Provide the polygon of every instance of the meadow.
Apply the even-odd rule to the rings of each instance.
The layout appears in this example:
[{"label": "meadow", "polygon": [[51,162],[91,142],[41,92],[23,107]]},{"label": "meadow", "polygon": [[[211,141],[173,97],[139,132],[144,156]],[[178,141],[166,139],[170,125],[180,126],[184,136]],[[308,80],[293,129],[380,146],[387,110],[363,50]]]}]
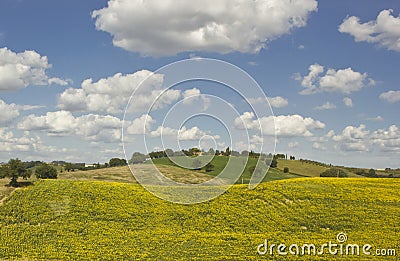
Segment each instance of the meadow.
[{"label": "meadow", "polygon": [[337,233],[343,232],[347,234],[349,244],[371,244],[374,248],[392,248],[400,251],[399,237],[400,227],[400,181],[396,179],[322,178],[299,178],[265,182],[252,191],[245,185],[235,185],[223,195],[208,202],[192,205],[180,205],[158,199],[137,184],[126,182],[80,180],[41,180],[28,187],[17,190],[0,205],[0,237],[2,241],[0,248],[0,259],[36,260],[40,259],[67,260],[253,260],[396,260],[396,257],[347,256],[343,255],[295,256],[259,255],[256,248],[266,240],[272,243],[298,244],[311,243],[317,245],[336,240]]},{"label": "meadow", "polygon": [[[242,174],[236,182],[236,184],[242,184],[240,183],[248,184],[251,178],[252,174],[249,167],[257,165],[258,158],[248,157],[250,158],[245,158],[232,163],[234,164],[233,168],[242,168],[243,162],[246,164],[244,170]],[[284,173],[282,168],[269,168],[267,173],[263,180],[265,182],[276,180],[286,179],[293,178],[298,178],[302,176],[295,173]],[[214,170],[207,172],[205,170],[195,171],[194,172],[206,174],[212,176],[218,176],[228,163],[229,157],[221,156],[217,156],[212,159],[211,163],[214,165]],[[152,162],[158,166],[173,166],[177,168],[172,161],[165,157],[161,158],[152,159]],[[200,156],[196,158],[202,162],[205,161],[205,157]]]}]

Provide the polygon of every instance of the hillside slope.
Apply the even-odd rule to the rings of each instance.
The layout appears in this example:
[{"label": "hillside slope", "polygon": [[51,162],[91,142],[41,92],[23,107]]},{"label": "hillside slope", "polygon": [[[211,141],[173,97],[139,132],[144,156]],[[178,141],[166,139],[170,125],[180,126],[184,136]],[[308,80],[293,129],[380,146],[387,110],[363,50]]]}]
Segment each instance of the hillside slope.
[{"label": "hillside slope", "polygon": [[[299,244],[308,243],[321,244],[336,240],[336,235],[341,232],[347,233],[349,242],[363,244],[368,243],[375,247],[383,247],[400,249],[399,241],[400,223],[400,181],[393,179],[340,179],[300,178],[264,183],[252,191],[243,185],[236,185],[223,195],[209,202],[193,205],[180,205],[167,202],[155,197],[138,185],[134,184],[96,181],[72,181],[64,180],[40,181],[31,186],[17,191],[0,206],[0,237],[2,241],[0,252],[0,259],[65,259],[80,260],[84,259],[119,260],[143,259],[154,260],[258,260],[257,246],[267,239],[272,243]],[[351,256],[331,256],[326,254],[317,260],[350,260]],[[319,257],[309,256],[302,260],[313,260]],[[276,256],[263,256],[267,259],[276,260]],[[292,260],[300,260],[292,256],[287,256]]]}]

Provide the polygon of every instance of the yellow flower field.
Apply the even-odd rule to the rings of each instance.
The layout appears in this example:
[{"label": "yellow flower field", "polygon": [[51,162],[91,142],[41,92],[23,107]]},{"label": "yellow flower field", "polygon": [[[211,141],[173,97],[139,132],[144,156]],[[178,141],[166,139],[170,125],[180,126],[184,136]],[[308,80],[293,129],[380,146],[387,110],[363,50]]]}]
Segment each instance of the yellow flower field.
[{"label": "yellow flower field", "polygon": [[337,233],[346,233],[349,244],[371,244],[373,248],[395,248],[400,256],[400,181],[396,179],[339,179],[301,178],[264,183],[253,190],[244,185],[235,185],[223,195],[209,202],[193,205],[181,205],[167,202],[157,198],[136,184],[96,181],[45,180],[36,182],[33,186],[15,191],[0,207],[0,259],[121,260],[350,260],[396,260],[396,257],[333,255],[285,255],[271,254],[260,255],[256,248],[267,240],[272,243],[297,244],[312,243],[317,245],[336,240]]}]

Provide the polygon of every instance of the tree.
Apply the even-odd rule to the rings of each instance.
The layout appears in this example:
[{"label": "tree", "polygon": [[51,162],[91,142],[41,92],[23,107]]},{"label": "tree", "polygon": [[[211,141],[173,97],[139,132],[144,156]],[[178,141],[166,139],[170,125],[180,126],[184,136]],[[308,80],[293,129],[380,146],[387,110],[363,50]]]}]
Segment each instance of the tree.
[{"label": "tree", "polygon": [[130,160],[129,161],[130,164],[137,164],[142,163],[146,160],[146,156],[143,154],[139,152],[134,152]]},{"label": "tree", "polygon": [[230,156],[231,154],[230,149],[228,146],[225,151],[224,156]]},{"label": "tree", "polygon": [[377,177],[376,172],[375,170],[371,168],[368,172],[368,176],[371,177]]},{"label": "tree", "polygon": [[248,157],[249,155],[249,151],[245,150],[244,149],[241,153],[241,156]]},{"label": "tree", "polygon": [[240,153],[237,151],[232,150],[230,153],[231,156],[236,156],[236,157],[240,156]]},{"label": "tree", "polygon": [[165,155],[168,157],[173,157],[174,155],[174,151],[171,149],[166,149],[165,151]]},{"label": "tree", "polygon": [[207,155],[215,155],[215,152],[213,148],[210,148],[207,153]]},{"label": "tree", "polygon": [[110,158],[109,165],[110,167],[121,166],[127,165],[127,163],[125,159],[116,158],[112,158],[111,160]]},{"label": "tree", "polygon": [[210,162],[205,166],[205,171],[208,172],[209,172],[213,171],[215,166]]},{"label": "tree", "polygon": [[202,166],[202,162],[198,159],[196,159],[192,162],[192,166],[194,170],[200,170]]},{"label": "tree", "polygon": [[0,167],[0,178],[4,178],[7,177],[11,178],[10,183],[10,185],[14,187],[18,186],[18,182],[17,181],[18,177],[23,177],[21,178],[26,179],[30,177],[32,173],[31,170],[30,170],[25,167],[23,162],[17,158],[15,159],[10,159],[8,163]]},{"label": "tree", "polygon": [[284,154],[276,154],[275,157],[277,159],[285,159],[286,157],[286,155]]},{"label": "tree", "polygon": [[[271,162],[270,159],[267,159],[266,163],[271,165],[270,166],[271,168],[275,168],[279,165],[278,164],[277,160],[273,159],[272,160]],[[270,160],[270,164],[269,162]]]},{"label": "tree", "polygon": [[288,167],[284,167],[283,171],[284,173],[288,173],[289,172],[289,168]]},{"label": "tree", "polygon": [[44,163],[43,163],[37,167],[35,171],[35,174],[38,179],[56,179],[57,177],[57,169],[52,166],[48,164]]},{"label": "tree", "polygon": [[320,177],[346,177],[348,176],[346,172],[344,170],[336,168],[331,168],[326,170],[320,174]]},{"label": "tree", "polygon": [[262,168],[255,166],[257,165],[253,165],[248,168],[248,169],[251,175],[257,175],[261,174]]}]

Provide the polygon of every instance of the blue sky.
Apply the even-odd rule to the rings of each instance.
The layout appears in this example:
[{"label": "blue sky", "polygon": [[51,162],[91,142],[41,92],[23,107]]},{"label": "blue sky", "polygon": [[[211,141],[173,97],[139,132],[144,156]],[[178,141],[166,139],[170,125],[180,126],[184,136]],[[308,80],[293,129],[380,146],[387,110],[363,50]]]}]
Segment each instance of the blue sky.
[{"label": "blue sky", "polygon": [[[207,0],[196,3],[174,0],[162,1],[52,1],[48,0],[28,1],[3,0],[0,5],[0,106],[3,116],[0,122],[0,162],[16,156],[25,160],[63,160],[93,162],[104,162],[114,156],[123,156],[120,133],[126,96],[143,77],[170,63],[196,57],[219,59],[240,67],[256,80],[271,103],[277,126],[277,147],[275,151],[334,164],[379,168],[399,167],[400,139],[400,124],[398,114],[400,103],[400,3],[396,1],[317,1],[313,0],[285,1],[266,0],[257,2],[241,0],[212,2]],[[249,110],[237,95],[214,83],[200,81],[186,83],[175,87],[175,92],[167,93],[167,105],[152,113],[144,134],[136,126],[143,128],[143,112],[130,113],[128,125],[135,122],[128,146],[133,150],[142,150],[141,145],[135,143],[145,135],[149,141],[150,150],[160,146],[155,139],[167,111],[189,94],[199,95],[190,108],[204,108],[205,104],[215,102],[206,99],[206,94],[218,96],[232,104],[244,120],[253,120],[244,116]],[[229,145],[241,150],[243,144],[230,144],[229,135],[215,122],[194,118],[185,125],[185,146],[197,146],[201,137],[208,135],[214,138],[218,148]],[[138,102],[144,101],[166,83],[158,79],[144,91]],[[252,132],[252,148],[257,149],[256,135],[270,140],[272,135]],[[181,124],[174,121],[175,131],[169,126],[172,137]],[[226,122],[227,128],[237,130],[233,122]]]}]

